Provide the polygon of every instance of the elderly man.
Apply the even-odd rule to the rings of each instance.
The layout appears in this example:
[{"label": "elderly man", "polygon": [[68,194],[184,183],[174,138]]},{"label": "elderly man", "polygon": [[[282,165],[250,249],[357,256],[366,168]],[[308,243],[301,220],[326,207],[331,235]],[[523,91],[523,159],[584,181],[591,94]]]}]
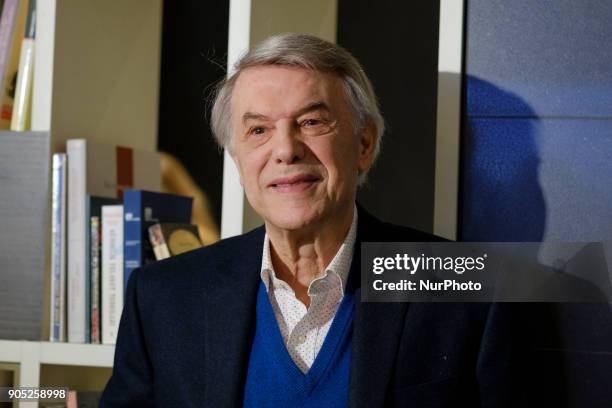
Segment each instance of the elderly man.
[{"label": "elderly man", "polygon": [[432,241],[437,237],[379,221],[355,204],[357,186],[365,178],[378,153],[384,125],[371,84],[357,61],[343,48],[311,36],[286,34],[269,38],[238,61],[235,72],[218,87],[212,114],[214,135],[235,161],[249,202],[266,224],[248,233],[132,272],[117,342],[114,371],[102,398],[102,406],[295,407],[390,406],[501,406],[509,402],[509,352],[498,308],[480,304],[388,303],[361,303],[360,298],[360,243],[367,241]]}]

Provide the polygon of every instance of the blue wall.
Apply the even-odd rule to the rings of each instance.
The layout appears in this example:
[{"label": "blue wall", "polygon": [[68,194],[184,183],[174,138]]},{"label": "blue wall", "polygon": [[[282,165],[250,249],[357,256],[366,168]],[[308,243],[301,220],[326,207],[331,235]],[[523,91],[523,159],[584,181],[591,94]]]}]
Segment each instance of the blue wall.
[{"label": "blue wall", "polygon": [[[584,0],[469,0],[467,11],[466,67],[463,127],[459,238],[470,241],[612,241],[612,1]],[[540,303],[516,305],[520,311],[515,334],[522,337],[526,346],[523,355],[523,384],[517,392],[523,395],[526,407],[554,406],[571,407],[612,406],[612,312],[609,304]]]},{"label": "blue wall", "polygon": [[579,1],[471,0],[468,4],[466,62],[467,81],[463,139],[462,194],[460,216],[461,238],[465,240],[532,241],[544,240],[595,241],[612,239],[612,1],[584,0]]}]

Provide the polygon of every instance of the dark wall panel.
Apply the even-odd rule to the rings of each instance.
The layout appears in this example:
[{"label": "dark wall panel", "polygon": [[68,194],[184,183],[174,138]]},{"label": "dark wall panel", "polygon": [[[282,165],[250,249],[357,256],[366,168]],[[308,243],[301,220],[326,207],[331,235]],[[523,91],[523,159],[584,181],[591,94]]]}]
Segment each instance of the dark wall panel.
[{"label": "dark wall panel", "polygon": [[359,192],[358,199],[367,209],[386,221],[409,226],[430,232],[433,227],[433,202],[435,167],[435,126],[437,83],[438,25],[439,13],[438,2],[401,2],[390,0],[371,1],[367,0],[339,0],[338,23],[338,43],[352,52],[363,65],[377,92],[387,126],[387,131],[383,139],[382,152],[375,167],[370,173],[370,183]]},{"label": "dark wall panel", "polygon": [[229,0],[206,1],[190,0],[173,1],[167,0],[164,3],[160,96],[158,148],[175,156],[183,163],[199,186],[204,190],[210,200],[215,217],[220,226],[223,157],[213,140],[206,116],[206,97],[211,85],[224,76],[227,57],[227,41],[229,10]]}]

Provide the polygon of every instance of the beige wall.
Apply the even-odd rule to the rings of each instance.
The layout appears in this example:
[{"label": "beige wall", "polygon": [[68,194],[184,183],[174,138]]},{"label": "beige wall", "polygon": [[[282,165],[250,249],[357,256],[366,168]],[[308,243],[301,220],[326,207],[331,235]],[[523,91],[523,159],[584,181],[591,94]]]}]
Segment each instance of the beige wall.
[{"label": "beige wall", "polygon": [[103,1],[93,0],[61,0],[56,2],[55,37],[53,61],[53,74],[51,128],[55,149],[67,138],[83,138],[104,143],[124,145],[147,150],[156,150],[161,36],[162,0]]},{"label": "beige wall", "polygon": [[273,34],[288,32],[302,33],[315,35],[332,42],[336,42],[337,12],[337,0],[252,0],[251,7],[251,28],[250,33],[251,45],[255,45],[267,37]]}]

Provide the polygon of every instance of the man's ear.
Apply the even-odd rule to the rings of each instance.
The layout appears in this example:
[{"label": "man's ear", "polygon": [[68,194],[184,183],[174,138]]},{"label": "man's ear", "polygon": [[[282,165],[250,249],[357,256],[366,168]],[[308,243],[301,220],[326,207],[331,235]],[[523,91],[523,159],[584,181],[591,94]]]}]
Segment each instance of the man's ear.
[{"label": "man's ear", "polygon": [[378,136],[376,127],[372,121],[368,121],[360,133],[358,163],[358,170],[361,172],[368,170],[371,166],[374,159]]}]

